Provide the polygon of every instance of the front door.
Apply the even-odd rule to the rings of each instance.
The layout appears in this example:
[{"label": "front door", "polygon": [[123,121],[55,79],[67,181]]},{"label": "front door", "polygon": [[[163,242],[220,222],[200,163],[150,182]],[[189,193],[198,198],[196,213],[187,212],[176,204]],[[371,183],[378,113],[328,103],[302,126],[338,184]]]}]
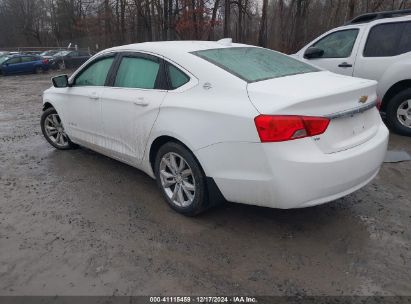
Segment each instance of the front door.
[{"label": "front door", "polygon": [[118,65],[117,71],[112,80],[112,87],[107,87],[105,91],[102,103],[102,117],[105,139],[105,148],[110,151],[112,155],[124,161],[137,165],[142,159],[150,132],[159,112],[159,108],[167,93],[161,86],[162,79],[161,74],[162,59],[151,55],[136,53],[127,53],[122,55]]},{"label": "front door", "polygon": [[91,146],[96,148],[102,145],[103,131],[101,117],[101,103],[104,92],[104,88],[110,69],[115,58],[114,55],[101,57],[89,64],[76,76],[71,87],[65,89],[68,96],[65,100],[63,114],[64,112],[63,120],[64,126],[71,139],[82,144]]},{"label": "front door", "polygon": [[6,74],[13,74],[20,73],[21,71],[21,65],[22,65],[21,61],[21,57],[15,57],[8,60],[3,64],[2,69]]},{"label": "front door", "polygon": [[322,57],[313,59],[303,59],[312,64],[335,73],[351,76],[353,75],[354,67],[359,40],[359,28],[353,28],[351,29],[341,30],[333,32],[320,39],[310,46],[321,49],[325,52]]}]

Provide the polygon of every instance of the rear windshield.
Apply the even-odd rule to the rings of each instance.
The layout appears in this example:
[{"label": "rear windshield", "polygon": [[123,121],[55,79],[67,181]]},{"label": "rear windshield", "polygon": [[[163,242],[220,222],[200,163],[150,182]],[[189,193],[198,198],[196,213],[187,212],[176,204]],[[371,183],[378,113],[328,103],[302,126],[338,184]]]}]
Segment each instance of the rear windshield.
[{"label": "rear windshield", "polygon": [[280,53],[268,49],[253,47],[234,47],[232,48],[227,48],[213,49],[198,51],[192,53],[214,64],[236,76],[248,82],[255,82],[274,78],[319,71],[317,68]]}]

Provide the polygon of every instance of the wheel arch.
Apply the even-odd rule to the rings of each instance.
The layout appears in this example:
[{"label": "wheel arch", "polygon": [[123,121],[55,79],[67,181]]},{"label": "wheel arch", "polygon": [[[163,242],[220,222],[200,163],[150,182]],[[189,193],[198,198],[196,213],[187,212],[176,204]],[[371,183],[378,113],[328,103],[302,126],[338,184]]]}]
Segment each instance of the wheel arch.
[{"label": "wheel arch", "polygon": [[44,111],[50,108],[54,108],[54,106],[48,101],[44,103],[43,106],[43,111]]},{"label": "wheel arch", "polygon": [[194,158],[197,162],[206,179],[207,189],[208,189],[209,203],[208,207],[211,207],[220,203],[227,201],[226,200],[220,189],[212,177],[208,177],[201,163],[198,158],[190,147],[180,140],[172,136],[166,135],[161,135],[155,139],[152,143],[150,147],[149,154],[149,162],[152,172],[154,172],[154,163],[157,152],[161,146],[168,142],[172,142],[179,143],[189,151],[191,152]]},{"label": "wheel arch", "polygon": [[149,160],[150,166],[154,173],[154,164],[156,155],[161,146],[162,146],[168,142],[174,142],[180,144],[184,147],[191,152],[203,171],[204,173],[204,170],[200,162],[195,154],[192,149],[182,141],[181,140],[169,135],[161,135],[154,139],[150,146],[149,153]]},{"label": "wheel arch", "polygon": [[388,89],[383,98],[382,101],[381,111],[385,112],[388,104],[391,99],[400,92],[406,89],[407,89],[411,88],[411,79],[406,79],[398,82],[394,84]]}]

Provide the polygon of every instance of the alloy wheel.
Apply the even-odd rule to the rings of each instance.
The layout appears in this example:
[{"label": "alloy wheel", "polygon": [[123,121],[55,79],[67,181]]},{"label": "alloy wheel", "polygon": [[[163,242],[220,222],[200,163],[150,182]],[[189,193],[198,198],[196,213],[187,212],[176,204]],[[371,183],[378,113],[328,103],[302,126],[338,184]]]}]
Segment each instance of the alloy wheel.
[{"label": "alloy wheel", "polygon": [[410,100],[406,100],[400,104],[400,105],[397,110],[397,118],[400,123],[406,127],[411,128],[411,98]]},{"label": "alloy wheel", "polygon": [[69,145],[69,140],[67,134],[66,134],[60,118],[59,115],[54,113],[55,114],[52,114],[48,115],[44,121],[44,127],[47,137],[55,144],[60,147],[65,147]]},{"label": "alloy wheel", "polygon": [[161,160],[159,173],[162,187],[164,191],[172,203],[180,207],[189,207],[193,202],[196,191],[194,173],[184,158],[178,154],[173,152],[169,152],[164,155]]}]

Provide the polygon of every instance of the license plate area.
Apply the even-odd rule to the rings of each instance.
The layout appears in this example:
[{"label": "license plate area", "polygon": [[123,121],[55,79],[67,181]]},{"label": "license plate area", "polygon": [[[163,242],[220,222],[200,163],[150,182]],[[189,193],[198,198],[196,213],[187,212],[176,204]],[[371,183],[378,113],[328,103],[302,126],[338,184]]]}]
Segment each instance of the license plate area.
[{"label": "license plate area", "polygon": [[379,124],[379,116],[378,111],[368,110],[368,111],[350,114],[330,119],[330,124],[325,133],[315,141],[322,151],[326,153],[332,153],[345,150],[354,147],[363,143],[373,136],[376,132]]}]

